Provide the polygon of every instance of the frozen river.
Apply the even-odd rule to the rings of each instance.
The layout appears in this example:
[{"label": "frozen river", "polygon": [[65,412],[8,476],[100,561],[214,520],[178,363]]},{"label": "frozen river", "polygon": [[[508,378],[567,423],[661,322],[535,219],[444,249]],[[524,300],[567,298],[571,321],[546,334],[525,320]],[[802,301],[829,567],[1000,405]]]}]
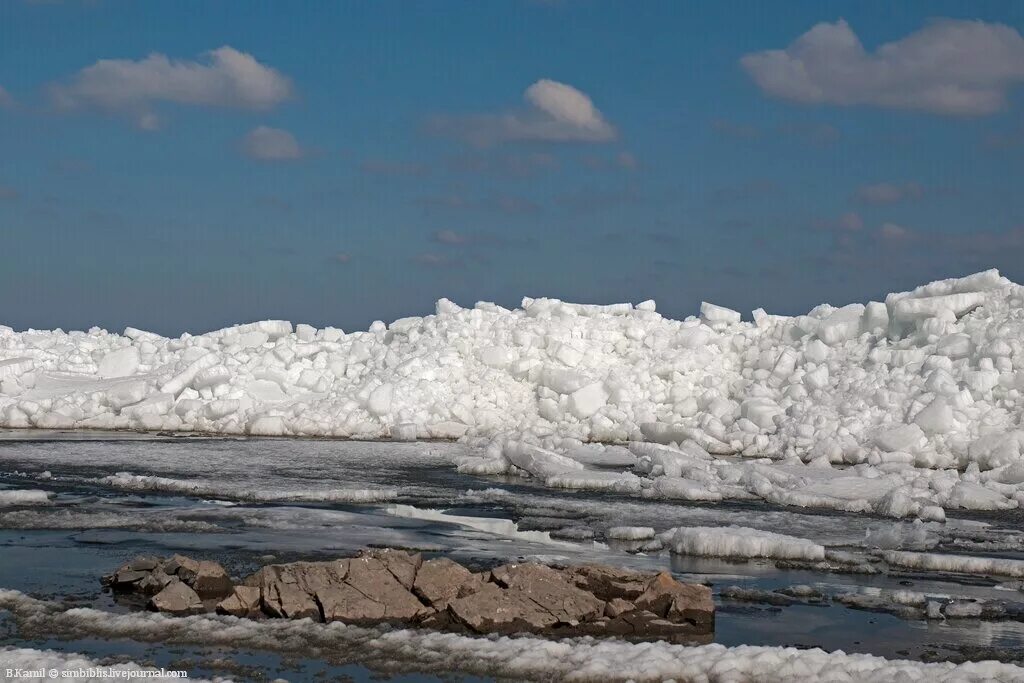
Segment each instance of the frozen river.
[{"label": "frozen river", "polygon": [[[478,568],[525,557],[564,563],[594,562],[672,570],[680,579],[710,583],[719,609],[714,642],[727,646],[754,645],[811,647],[925,661],[992,659],[1020,663],[1024,656],[1024,624],[1013,606],[1023,600],[1019,577],[903,569],[878,559],[886,549],[1024,560],[1024,541],[1018,513],[976,513],[944,523],[906,523],[860,514],[808,513],[747,502],[671,503],[620,494],[549,489],[523,478],[461,474],[452,465],[469,447],[450,443],[398,443],[313,440],[204,438],[16,431],[0,437],[0,587],[22,596],[0,603],[0,646],[53,650],[189,670],[193,676],[305,680],[317,675],[364,680],[383,672],[397,680],[432,680],[432,676],[518,677],[496,665],[490,669],[449,657],[440,662],[408,647],[382,651],[353,640],[330,648],[280,647],[251,638],[230,642],[189,642],[189,637],[88,626],[68,618],[41,621],[10,605],[33,598],[126,615],[137,613],[100,590],[99,577],[135,555],[184,553],[220,561],[234,575],[245,575],[261,563],[348,555],[365,546],[390,546],[444,554]],[[659,532],[678,527],[726,527],[733,525],[805,538],[850,561],[836,572],[811,563],[696,557],[610,537],[612,527],[649,527]],[[988,618],[927,618],[915,613],[894,614],[910,593],[1010,607]],[[764,598],[769,591],[804,585],[823,598],[792,603]],[[856,567],[874,567],[874,573],[854,573]]]}]

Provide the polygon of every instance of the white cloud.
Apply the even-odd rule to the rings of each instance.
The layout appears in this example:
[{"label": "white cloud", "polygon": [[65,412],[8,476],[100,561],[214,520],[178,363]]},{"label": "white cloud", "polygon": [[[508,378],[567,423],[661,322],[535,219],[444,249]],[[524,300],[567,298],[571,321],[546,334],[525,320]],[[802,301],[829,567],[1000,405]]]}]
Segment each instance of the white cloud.
[{"label": "white cloud", "polygon": [[884,223],[879,230],[879,234],[882,240],[888,242],[900,242],[908,240],[913,236],[913,232],[909,229],[893,223]]},{"label": "white cloud", "polygon": [[249,132],[242,140],[241,147],[244,154],[250,158],[265,161],[287,161],[299,159],[305,156],[305,152],[291,133],[285,130],[262,126],[258,126]]},{"label": "white cloud", "polygon": [[456,245],[465,244],[468,240],[467,236],[450,229],[444,229],[434,233],[434,239],[439,243],[449,245]]},{"label": "white cloud", "polygon": [[843,106],[867,105],[888,108],[920,110],[938,114],[971,116],[991,114],[1005,107],[1008,90],[1024,81],[1024,39],[1018,31],[1006,25],[976,21],[939,19],[896,41],[881,45],[873,53],[866,50],[844,19],[833,23],[819,23],[782,50],[771,50],[748,54],[741,59],[741,66],[765,93],[783,99],[806,104],[829,104]]},{"label": "white cloud", "polygon": [[862,186],[857,189],[856,196],[860,202],[870,204],[892,204],[907,200],[919,199],[924,196],[924,189],[919,183],[909,182],[904,184],[894,183],[880,183]]},{"label": "white cloud", "polygon": [[165,102],[184,105],[241,108],[262,110],[270,108],[290,98],[293,93],[292,81],[278,71],[257,61],[252,55],[225,46],[204,54],[201,61],[170,60],[166,55],[154,53],[139,61],[114,59],[100,60],[78,72],[65,82],[50,85],[50,97],[56,107],[66,110],[92,109],[131,116],[140,128],[151,130],[160,122],[153,108],[155,104]]},{"label": "white cloud", "polygon": [[530,141],[602,143],[616,139],[618,133],[594,105],[589,96],[572,86],[543,78],[530,86],[524,93],[524,98],[528,104],[526,108],[500,113],[435,117],[428,124],[428,129],[436,134],[458,138],[478,146],[488,146],[505,142]]},{"label": "white cloud", "polygon": [[859,214],[852,212],[846,212],[839,219],[837,225],[840,230],[850,232],[855,232],[860,231],[863,227],[863,221]]}]

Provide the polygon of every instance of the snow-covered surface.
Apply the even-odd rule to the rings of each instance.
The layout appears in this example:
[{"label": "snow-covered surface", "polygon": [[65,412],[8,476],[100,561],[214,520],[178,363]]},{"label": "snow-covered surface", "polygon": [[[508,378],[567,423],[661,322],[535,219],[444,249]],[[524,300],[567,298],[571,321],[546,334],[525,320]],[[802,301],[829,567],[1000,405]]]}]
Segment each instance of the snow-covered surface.
[{"label": "snow-covered surface", "polygon": [[[130,663],[105,664],[80,654],[27,648],[0,647],[0,681],[11,681],[59,679],[92,682],[115,680],[188,680],[197,683],[205,683],[208,679],[177,675],[183,670],[161,670]],[[226,682],[232,679],[218,677],[212,680]],[[18,674],[18,669],[23,670],[22,675]],[[56,677],[50,674],[56,670]],[[7,669],[13,670],[9,676]]]},{"label": "snow-covered surface", "polygon": [[995,662],[951,663],[924,663],[813,649],[747,646],[727,647],[720,645],[686,646],[663,643],[631,643],[610,639],[549,640],[532,637],[475,638],[447,633],[398,629],[388,631],[347,626],[341,623],[316,624],[306,620],[272,620],[261,622],[225,617],[201,616],[177,618],[145,613],[116,614],[89,608],[63,610],[15,591],[0,589],[0,608],[11,609],[19,620],[27,620],[55,635],[138,639],[151,642],[166,641],[303,653],[314,649],[338,653],[359,652],[362,661],[395,664],[403,661],[440,671],[455,671],[520,680],[612,681],[714,680],[803,681],[839,680],[964,681],[1016,681],[1024,677],[1024,668]]},{"label": "snow-covered surface", "polygon": [[[759,309],[748,323],[736,312],[704,302],[698,315],[680,321],[663,318],[651,303],[596,306],[527,298],[516,311],[485,302],[466,309],[442,298],[434,315],[374,323],[366,333],[265,321],[172,339],[129,327],[120,335],[94,328],[86,332],[18,332],[0,326],[0,427],[178,430],[236,434],[410,439],[458,439],[487,450],[458,464],[462,471],[480,474],[522,473],[553,487],[588,489],[680,500],[763,499],[776,504],[942,521],[945,509],[1002,510],[1017,508],[1024,499],[1024,395],[1024,289],[991,270],[888,295],[885,301],[834,307],[824,304],[796,318],[770,315]],[[631,442],[631,450],[585,446],[592,441]]]}]

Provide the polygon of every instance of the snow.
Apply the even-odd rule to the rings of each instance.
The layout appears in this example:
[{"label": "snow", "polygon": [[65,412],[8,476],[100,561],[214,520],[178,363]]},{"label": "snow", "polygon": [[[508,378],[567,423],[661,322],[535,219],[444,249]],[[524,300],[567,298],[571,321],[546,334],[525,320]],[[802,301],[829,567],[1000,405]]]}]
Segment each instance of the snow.
[{"label": "snow", "polygon": [[[555,487],[608,488],[633,495],[692,500],[763,499],[777,504],[939,520],[942,509],[1010,510],[1024,502],[1024,289],[991,270],[888,295],[883,302],[816,307],[803,316],[772,316],[758,309],[749,323],[736,311],[704,301],[697,315],[674,321],[659,314],[653,303],[598,306],[527,297],[515,311],[482,301],[469,309],[441,299],[434,315],[407,318],[354,332],[267,320],[174,339],[129,327],[120,335],[96,328],[81,332],[0,329],[0,427],[22,428],[192,431],[237,435],[459,440],[486,453],[457,463],[461,471],[482,474],[523,474]],[[591,476],[596,468],[631,466],[620,452],[605,460],[579,448],[590,442],[629,444],[638,460],[635,471]],[[637,449],[640,444],[668,446],[675,452]]]},{"label": "snow", "polygon": [[824,547],[809,540],[745,527],[731,526],[727,527],[678,527],[671,536],[672,550],[678,554],[717,557],[822,560],[826,556]]},{"label": "snow", "polygon": [[392,667],[397,663],[437,671],[459,671],[467,674],[515,680],[618,681],[711,680],[805,681],[872,680],[926,681],[936,683],[955,681],[1015,681],[1024,677],[1024,668],[992,661],[957,664],[888,660],[877,656],[785,647],[703,645],[689,646],[666,643],[633,643],[612,639],[574,639],[554,640],[532,637],[475,638],[459,634],[401,629],[368,629],[341,623],[317,624],[307,620],[277,620],[255,621],[223,616],[172,617],[142,612],[117,614],[89,608],[62,609],[51,603],[36,600],[16,591],[0,590],[0,608],[9,608],[18,620],[31,620],[33,626],[57,637],[89,637],[121,638],[233,648],[264,649],[285,653],[305,653],[311,648],[341,656],[354,652],[371,667],[375,662]]}]

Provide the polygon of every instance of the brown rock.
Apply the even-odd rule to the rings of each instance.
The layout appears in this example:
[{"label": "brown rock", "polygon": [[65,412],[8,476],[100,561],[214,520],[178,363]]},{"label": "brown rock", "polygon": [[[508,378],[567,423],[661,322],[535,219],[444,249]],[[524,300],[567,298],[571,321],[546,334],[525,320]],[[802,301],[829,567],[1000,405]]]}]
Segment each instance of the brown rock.
[{"label": "brown rock", "polygon": [[157,558],[150,556],[139,556],[132,560],[126,567],[135,571],[151,571],[157,568],[159,561]]},{"label": "brown rock", "polygon": [[261,592],[259,588],[247,586],[235,586],[231,595],[220,602],[216,607],[217,613],[231,615],[239,617],[253,617],[259,613]]},{"label": "brown rock", "polygon": [[567,577],[578,587],[593,594],[600,599],[608,601],[615,599],[633,600],[639,597],[646,589],[652,575],[603,565],[584,565],[566,570]]},{"label": "brown rock", "polygon": [[492,576],[496,582],[509,590],[532,600],[552,614],[559,623],[573,625],[600,617],[604,613],[605,602],[592,594],[578,588],[567,580],[562,572],[536,563],[505,565],[492,570]]},{"label": "brown rock", "polygon": [[137,584],[148,576],[148,572],[128,569],[121,569],[114,574],[111,581],[111,585],[118,590],[131,590],[135,588]]},{"label": "brown rock", "polygon": [[150,608],[160,612],[178,615],[198,614],[204,611],[203,603],[194,590],[179,580],[173,580],[150,600],[149,604]]},{"label": "brown rock", "polygon": [[152,595],[157,593],[177,578],[167,575],[161,567],[156,567],[153,571],[149,572],[146,577],[136,584],[136,589],[146,594]]},{"label": "brown rock", "polygon": [[384,619],[386,614],[385,604],[369,598],[358,590],[346,584],[322,589],[316,592],[316,601],[320,607],[325,622],[338,621],[353,623],[377,622]]},{"label": "brown rock", "polygon": [[182,578],[203,598],[210,598],[224,596],[230,594],[233,587],[229,576],[222,566],[216,562],[203,560],[199,562],[194,574],[191,570],[185,573],[192,574],[189,579]]},{"label": "brown rock", "polygon": [[179,554],[175,554],[168,560],[164,563],[163,568],[166,573],[170,575],[176,575],[183,580],[190,578],[199,570],[199,562],[188,557]]},{"label": "brown rock", "polygon": [[636,607],[632,602],[619,598],[614,598],[606,603],[604,615],[610,618],[614,618],[634,610]]},{"label": "brown rock", "polygon": [[648,610],[673,622],[690,622],[693,626],[705,629],[713,629],[714,621],[714,607],[710,588],[699,584],[683,584],[666,572],[661,572],[649,582],[643,594],[636,599],[635,603],[638,608]]},{"label": "brown rock", "polygon": [[349,570],[344,582],[368,598],[384,605],[385,611],[384,618],[391,620],[411,620],[424,616],[432,611],[421,603],[411,592],[402,585],[380,560],[368,557],[353,558],[349,563]]},{"label": "brown rock", "polygon": [[348,559],[325,562],[297,562],[284,565],[269,565],[262,568],[242,581],[242,585],[266,588],[275,583],[282,583],[295,585],[310,595],[315,594],[318,590],[340,584],[348,573]]},{"label": "brown rock", "polygon": [[412,554],[404,551],[392,549],[373,549],[363,553],[363,555],[379,560],[407,590],[412,590],[417,573],[422,564],[422,556],[418,553]]},{"label": "brown rock", "polygon": [[450,601],[447,611],[458,621],[470,629],[479,633],[498,632],[502,633],[537,632],[554,626],[558,620],[548,611],[529,598],[517,592],[504,590],[496,584],[490,583],[483,585],[480,590],[470,595]]},{"label": "brown rock", "polygon": [[277,582],[273,584],[267,589],[261,592],[261,604],[269,615],[275,617],[293,619],[311,618],[315,621],[319,621],[321,617],[319,608],[313,598],[300,588],[293,584]]},{"label": "brown rock", "polygon": [[461,565],[447,558],[438,558],[424,561],[416,574],[413,589],[414,593],[433,607],[437,609],[444,609],[450,601],[459,596],[461,587],[473,579],[474,575]]}]

